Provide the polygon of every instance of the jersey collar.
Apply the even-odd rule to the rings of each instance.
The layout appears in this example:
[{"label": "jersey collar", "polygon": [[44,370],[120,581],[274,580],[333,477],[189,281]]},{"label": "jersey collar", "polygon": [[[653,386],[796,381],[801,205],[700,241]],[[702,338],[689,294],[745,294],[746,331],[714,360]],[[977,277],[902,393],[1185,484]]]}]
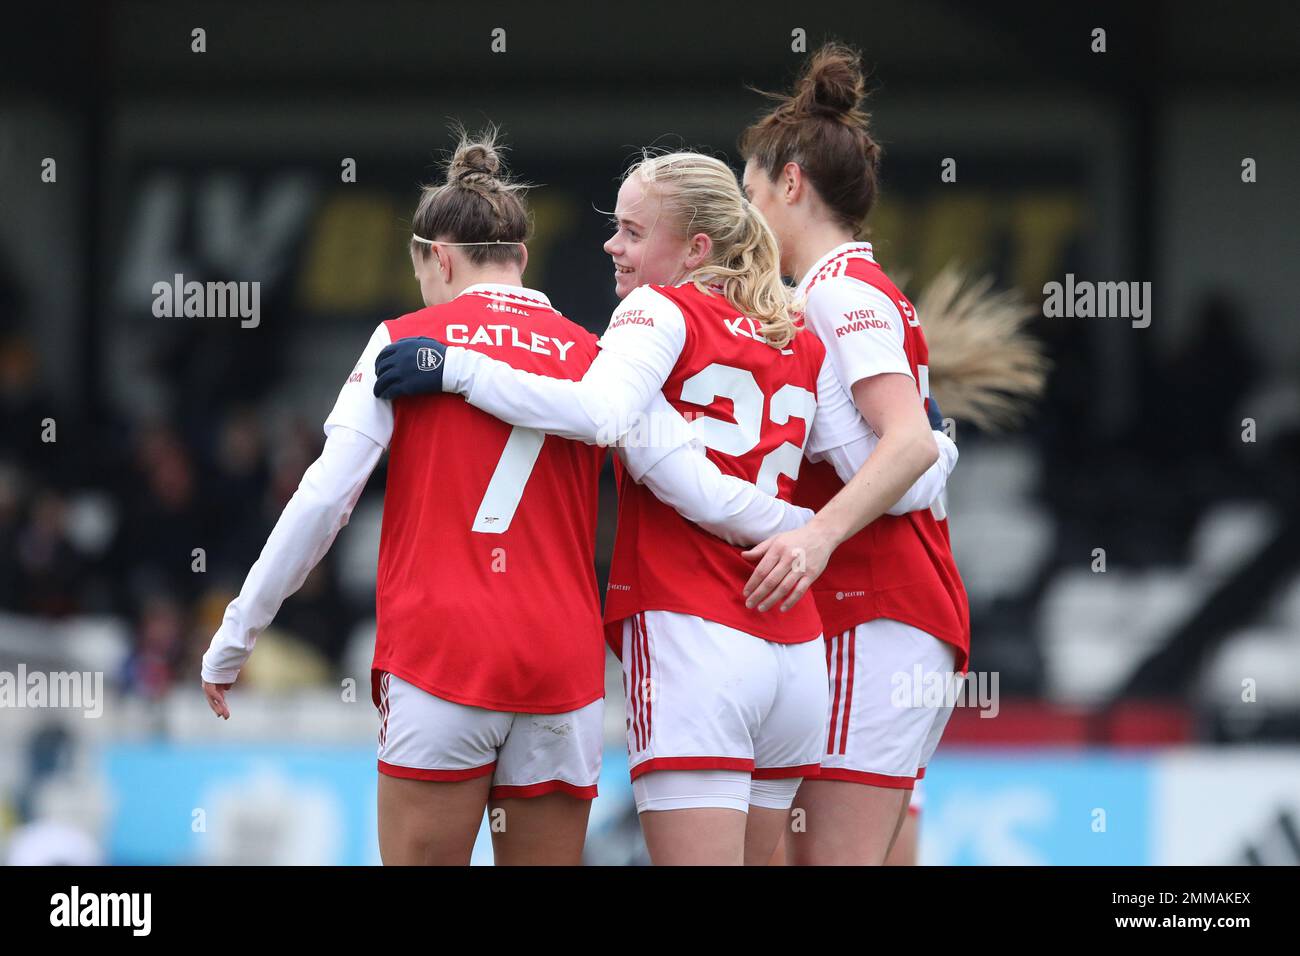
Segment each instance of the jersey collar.
[{"label": "jersey collar", "polygon": [[676,283],[671,287],[678,288],[690,285],[694,286],[697,283],[705,287],[705,289],[711,293],[721,296],[725,295],[725,287],[721,280],[712,275],[706,274],[697,277],[693,279],[687,278]]},{"label": "jersey collar", "polygon": [[870,261],[875,262],[871,242],[850,242],[836,246],[820,258],[804,276],[797,287],[796,294],[800,296],[806,295],[814,280],[818,278],[824,270],[832,271],[842,258],[853,256],[863,257]]},{"label": "jersey collar", "polygon": [[456,298],[468,294],[478,294],[501,298],[517,303],[539,305],[553,309],[547,296],[542,292],[524,287],[501,283],[482,282],[473,284],[465,288]]}]

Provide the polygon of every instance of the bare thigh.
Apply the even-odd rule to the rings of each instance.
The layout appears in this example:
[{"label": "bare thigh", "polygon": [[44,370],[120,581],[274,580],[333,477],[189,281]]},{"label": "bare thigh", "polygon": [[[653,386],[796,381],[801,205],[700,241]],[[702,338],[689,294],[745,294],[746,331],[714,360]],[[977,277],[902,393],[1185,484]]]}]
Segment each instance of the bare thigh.
[{"label": "bare thigh", "polygon": [[749,808],[745,834],[744,862],[746,866],[762,866],[771,863],[774,855],[782,843],[782,836],[790,816],[790,810],[755,806],[751,804]]},{"label": "bare thigh", "polygon": [[378,824],[381,859],[385,865],[468,865],[489,793],[492,777],[488,775],[464,781],[438,782],[406,779],[380,774],[378,788]]},{"label": "bare thigh", "polygon": [[489,811],[489,828],[492,837],[495,864],[500,865],[581,865],[587,825],[592,801],[557,792],[529,798],[514,798],[491,801]]},{"label": "bare thigh", "polygon": [[878,787],[845,781],[812,779],[803,781],[793,808],[804,810],[803,827],[795,828],[787,837],[787,851],[791,862],[797,865],[882,865],[905,815],[908,792],[904,790]]},{"label": "bare thigh", "polygon": [[783,833],[782,838],[778,843],[770,860],[768,865],[775,866],[783,866],[789,863],[787,849],[789,839],[787,835]]},{"label": "bare thigh", "polygon": [[742,865],[744,861],[746,837],[746,814],[743,810],[710,807],[641,812],[640,821],[653,865]]},{"label": "bare thigh", "polygon": [[915,866],[918,862],[919,841],[918,834],[918,815],[905,812],[905,818],[900,828],[899,833],[888,855],[885,866]]}]

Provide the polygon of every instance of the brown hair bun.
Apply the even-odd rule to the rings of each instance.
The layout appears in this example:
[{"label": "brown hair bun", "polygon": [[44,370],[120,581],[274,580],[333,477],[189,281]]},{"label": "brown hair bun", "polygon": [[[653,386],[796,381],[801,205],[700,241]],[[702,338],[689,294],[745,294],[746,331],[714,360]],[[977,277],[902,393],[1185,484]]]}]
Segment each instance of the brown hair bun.
[{"label": "brown hair bun", "polygon": [[789,105],[792,111],[839,117],[846,117],[858,110],[866,96],[866,84],[858,54],[844,44],[832,42],[823,46],[813,54],[798,79]]}]

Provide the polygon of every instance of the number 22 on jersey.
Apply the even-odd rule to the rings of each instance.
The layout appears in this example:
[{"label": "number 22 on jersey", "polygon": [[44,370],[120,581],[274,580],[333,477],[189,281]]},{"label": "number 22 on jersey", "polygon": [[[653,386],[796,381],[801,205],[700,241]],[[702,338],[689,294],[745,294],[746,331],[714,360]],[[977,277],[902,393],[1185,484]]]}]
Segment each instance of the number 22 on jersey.
[{"label": "number 22 on jersey", "polygon": [[[765,404],[763,392],[752,372],[743,369],[714,362],[684,381],[680,400],[706,408],[719,398],[732,401],[734,423],[708,417],[697,417],[692,423],[697,434],[707,447],[721,454],[739,458],[751,452],[759,445]],[[808,389],[788,383],[777,390],[770,400],[769,419],[774,425],[785,425],[793,418],[801,419],[805,425],[803,442],[799,445],[786,441],[763,457],[755,483],[760,490],[775,497],[778,492],[778,476],[782,474],[796,480],[816,408],[816,396]]]}]

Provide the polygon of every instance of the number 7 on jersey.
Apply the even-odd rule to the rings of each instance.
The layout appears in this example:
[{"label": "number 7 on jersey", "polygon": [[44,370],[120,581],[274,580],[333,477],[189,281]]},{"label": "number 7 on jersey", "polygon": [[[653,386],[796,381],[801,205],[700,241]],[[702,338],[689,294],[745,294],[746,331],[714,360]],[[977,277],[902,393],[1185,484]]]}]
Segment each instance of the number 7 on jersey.
[{"label": "number 7 on jersey", "polygon": [[545,440],[545,433],[516,425],[511,431],[480,505],[472,527],[472,531],[491,534],[502,534],[509,528]]}]

